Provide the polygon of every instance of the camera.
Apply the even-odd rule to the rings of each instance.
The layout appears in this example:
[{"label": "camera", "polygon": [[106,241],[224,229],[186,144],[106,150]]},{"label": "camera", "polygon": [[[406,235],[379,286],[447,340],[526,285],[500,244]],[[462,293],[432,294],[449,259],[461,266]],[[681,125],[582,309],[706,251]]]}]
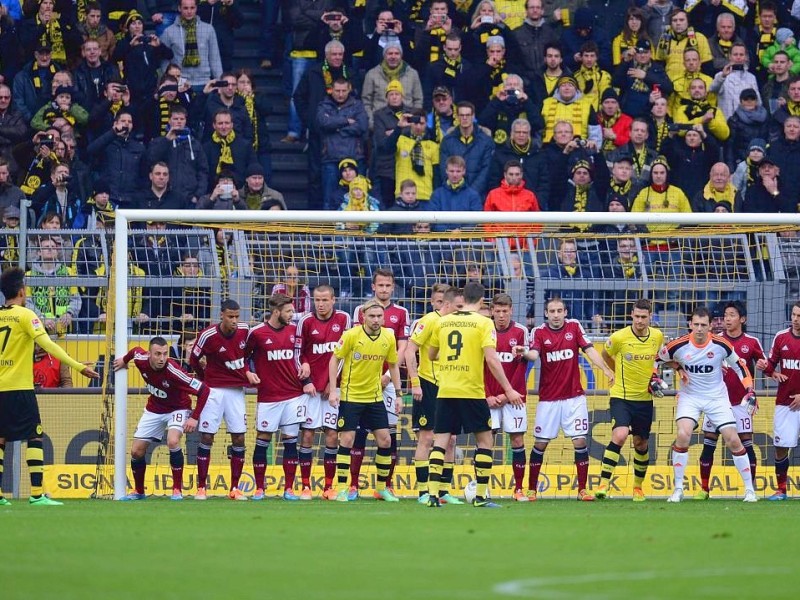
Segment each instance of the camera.
[{"label": "camera", "polygon": [[396,27],[396,21],[389,21],[385,23],[385,29],[394,31]]},{"label": "camera", "polygon": [[52,149],[54,146],[55,140],[53,134],[49,134],[39,139],[39,144],[44,147]]},{"label": "camera", "polygon": [[419,115],[410,115],[407,120],[411,124],[419,124],[423,123],[423,116]]},{"label": "camera", "polygon": [[130,132],[130,128],[128,127],[122,127],[117,130],[117,133],[122,135],[126,135]]},{"label": "camera", "polygon": [[731,66],[731,69],[734,71],[744,71],[745,67],[743,64],[735,64]]},{"label": "camera", "polygon": [[191,133],[189,129],[188,128],[184,128],[182,129],[172,129],[171,132],[175,135],[179,137],[188,137]]},{"label": "camera", "polygon": [[219,89],[228,87],[228,82],[225,80],[217,80],[212,83],[211,87],[215,89]]},{"label": "camera", "polygon": [[480,23],[483,24],[492,24],[494,23],[494,19],[492,16],[488,15],[482,15],[480,19]]},{"label": "camera", "polygon": [[64,184],[69,184],[71,181],[72,177],[69,175],[62,175],[59,179],[60,182]]},{"label": "camera", "polygon": [[232,198],[232,193],[235,186],[231,183],[225,183],[221,185],[221,192],[220,197],[224,199],[228,199]]},{"label": "camera", "polygon": [[674,132],[689,131],[694,129],[694,125],[687,123],[672,123],[668,125],[668,132]]},{"label": "camera", "polygon": [[167,84],[160,87],[159,90],[160,93],[174,92],[178,93],[179,89],[178,85],[171,84]]},{"label": "camera", "polygon": [[116,88],[120,93],[124,93],[128,91],[128,86],[123,84],[116,84]]},{"label": "camera", "polygon": [[574,140],[578,146],[582,148],[586,148],[587,146],[588,141],[586,139],[576,136]]}]

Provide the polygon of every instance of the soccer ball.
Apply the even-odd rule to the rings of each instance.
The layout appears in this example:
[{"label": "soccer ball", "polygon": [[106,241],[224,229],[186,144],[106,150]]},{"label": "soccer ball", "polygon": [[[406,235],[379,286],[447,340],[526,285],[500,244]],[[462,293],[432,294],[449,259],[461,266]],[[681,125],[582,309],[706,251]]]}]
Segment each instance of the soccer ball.
[{"label": "soccer ball", "polygon": [[[477,488],[477,481],[473,479],[467,485],[464,489],[464,497],[466,501],[470,504],[472,504],[476,496]],[[487,488],[486,498],[488,499],[490,497],[489,490]]]}]

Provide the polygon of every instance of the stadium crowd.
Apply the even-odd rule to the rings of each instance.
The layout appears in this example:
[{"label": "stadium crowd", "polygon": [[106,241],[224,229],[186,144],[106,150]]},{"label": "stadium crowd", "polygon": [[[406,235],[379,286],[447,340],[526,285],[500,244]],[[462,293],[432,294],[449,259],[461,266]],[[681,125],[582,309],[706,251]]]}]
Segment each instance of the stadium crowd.
[{"label": "stadium crowd", "polygon": [[[282,66],[291,90],[288,127],[280,148],[306,142],[310,178],[308,207],[335,210],[734,212],[797,212],[800,178],[785,176],[800,167],[800,56],[795,33],[800,25],[800,3],[783,0],[655,0],[605,3],[592,0],[549,0],[344,2],[336,0],[262,1],[262,61],[234,72],[235,30],[245,22],[239,0],[121,0],[109,1],[1,0],[0,5],[0,207],[5,229],[18,228],[20,199],[31,200],[28,222],[34,227],[96,230],[108,227],[118,206],[153,210],[154,222],[141,235],[132,268],[152,276],[198,276],[197,254],[180,247],[167,250],[156,215],[159,209],[288,209],[282,194],[271,187],[273,153],[266,119],[273,109],[265,93],[256,89],[253,71]],[[28,274],[72,275],[77,270],[66,251],[83,242],[56,236],[35,246]],[[74,317],[101,318],[102,302],[82,303],[77,288],[67,287],[49,315],[32,302],[51,330],[71,331]],[[544,278],[592,277],[593,264],[574,264],[574,253],[561,247]],[[664,243],[655,240],[641,248],[648,266],[671,253]],[[640,272],[634,256],[621,254],[611,264],[623,277]],[[621,219],[619,228],[598,228],[598,233],[637,233]],[[10,241],[3,248],[3,264],[14,264],[16,250]],[[217,252],[231,241],[220,233]],[[364,223],[366,233],[375,233],[378,223]],[[591,253],[592,247],[578,244],[577,252]]]}]

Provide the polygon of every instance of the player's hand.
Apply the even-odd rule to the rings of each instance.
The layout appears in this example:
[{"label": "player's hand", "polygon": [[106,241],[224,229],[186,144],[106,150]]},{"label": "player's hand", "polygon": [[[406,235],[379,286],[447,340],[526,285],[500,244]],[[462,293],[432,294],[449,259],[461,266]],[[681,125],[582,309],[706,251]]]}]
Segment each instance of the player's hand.
[{"label": "player's hand", "polygon": [[252,385],[257,385],[261,383],[261,381],[257,374],[252,372],[247,372],[246,375],[248,382]]},{"label": "player's hand", "polygon": [[513,351],[516,356],[525,357],[527,352],[527,348],[524,346],[515,346]]},{"label": "player's hand", "polygon": [[422,388],[419,386],[412,386],[411,389],[412,397],[415,402],[421,402],[422,398]]},{"label": "player's hand", "polygon": [[386,374],[381,377],[381,385],[384,390],[391,381],[391,379],[390,375]]},{"label": "player's hand", "polygon": [[781,372],[774,372],[771,376],[771,378],[775,381],[779,383],[783,383],[784,382],[788,379],[787,375]]},{"label": "player's hand", "polygon": [[310,396],[314,396],[317,392],[315,387],[313,383],[309,383],[303,386],[303,391],[304,393],[309,395]]},{"label": "player's hand", "polygon": [[793,394],[788,397],[792,399],[791,405],[790,403],[789,407],[792,412],[793,411],[800,411],[800,394]]},{"label": "player's hand", "polygon": [[330,381],[325,387],[321,394],[321,397],[326,400],[328,399],[330,391]]},{"label": "player's hand", "polygon": [[756,394],[752,387],[747,387],[745,396],[741,399],[740,405],[746,408],[748,414],[752,416],[758,412],[759,407]]},{"label": "player's hand", "polygon": [[198,424],[198,420],[190,417],[185,424],[183,429],[184,433],[191,433],[196,431]]},{"label": "player's hand", "polygon": [[657,373],[653,373],[648,386],[648,390],[654,398],[664,398],[664,392],[668,387],[667,383],[662,379],[661,379]]},{"label": "player's hand", "polygon": [[340,403],[338,390],[333,389],[329,392],[328,399],[329,405],[334,408],[338,408]]},{"label": "player's hand", "polygon": [[511,392],[506,392],[506,397],[508,402],[514,406],[520,407],[524,405],[525,400],[516,390],[511,390]]},{"label": "player's hand", "polygon": [[128,368],[122,357],[119,358],[115,359],[113,362],[113,368],[115,372]]},{"label": "player's hand", "polygon": [[689,380],[689,376],[688,375],[684,369],[678,369],[677,372],[680,378],[682,384],[684,385],[688,384]]},{"label": "player's hand", "polygon": [[609,387],[613,386],[615,381],[615,376],[614,372],[609,369],[605,370],[604,372],[608,380]]},{"label": "player's hand", "polygon": [[488,405],[490,409],[499,407],[500,406],[500,402],[499,402],[497,397],[493,396],[487,396],[486,400]]},{"label": "player's hand", "polygon": [[764,358],[760,359],[756,362],[756,368],[761,371],[765,370],[768,364],[768,361]]},{"label": "player's hand", "polygon": [[86,366],[79,372],[84,376],[90,379],[100,379],[100,374],[92,368],[90,366]]},{"label": "player's hand", "polygon": [[298,378],[302,380],[308,378],[310,375],[310,367],[309,363],[302,363],[299,369],[298,374]]},{"label": "player's hand", "polygon": [[395,398],[395,414],[399,416],[402,412],[404,406],[402,397],[399,393]]}]

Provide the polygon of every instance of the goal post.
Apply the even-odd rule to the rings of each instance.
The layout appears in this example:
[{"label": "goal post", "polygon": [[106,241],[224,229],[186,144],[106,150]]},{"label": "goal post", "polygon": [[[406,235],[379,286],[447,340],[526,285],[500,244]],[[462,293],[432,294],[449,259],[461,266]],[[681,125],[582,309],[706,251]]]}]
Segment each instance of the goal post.
[{"label": "goal post", "polygon": [[[121,356],[129,348],[130,337],[127,307],[138,276],[132,275],[131,250],[134,233],[130,228],[156,218],[161,222],[242,232],[246,244],[285,245],[284,262],[292,262],[287,257],[315,256],[325,238],[334,250],[314,264],[339,263],[346,254],[342,244],[351,244],[356,250],[368,244],[377,253],[384,238],[371,231],[350,230],[337,224],[461,224],[456,231],[406,236],[385,236],[414,246],[433,240],[440,250],[459,251],[459,268],[473,256],[479,266],[496,260],[498,288],[506,291],[515,288],[526,306],[540,307],[545,293],[557,293],[565,288],[563,282],[546,282],[545,268],[554,262],[561,239],[584,240],[631,238],[636,239],[636,255],[643,256],[650,242],[663,240],[693,254],[691,271],[678,269],[658,274],[640,264],[641,274],[632,282],[617,281],[603,265],[596,268],[598,275],[581,282],[578,303],[628,288],[632,294],[648,290],[663,295],[667,307],[674,281],[681,281],[699,293],[691,298],[724,298],[727,291],[741,291],[761,285],[758,262],[768,261],[771,277],[786,277],[784,253],[774,232],[780,230],[796,232],[800,226],[800,215],[773,214],[665,213],[581,213],[547,212],[530,213],[397,211],[377,212],[164,210],[158,212],[119,208],[115,215],[113,272],[115,317],[113,339],[116,356]],[[114,374],[113,457],[113,498],[118,499],[126,494],[129,437],[128,370],[120,370]],[[255,265],[252,255],[239,259],[235,298],[239,294],[257,296],[251,282]],[[622,215],[625,224],[639,226],[643,231],[618,235],[594,234],[564,228],[579,224],[618,226]],[[354,269],[365,279],[365,264],[391,267],[401,256],[387,251],[386,255],[363,260],[359,255]],[[527,273],[523,285],[511,282],[511,255],[518,257]],[[701,272],[710,262],[729,271],[729,277],[717,276],[711,285]],[[224,277],[215,271],[204,277],[214,289],[232,284],[230,269]],[[780,321],[780,298],[764,301],[760,290],[763,311],[771,312],[774,322]],[[679,225],[683,229],[647,234],[647,225]],[[359,301],[367,293],[362,285],[358,292],[349,290],[353,302]],[[490,245],[493,252],[481,254],[473,247]],[[521,235],[520,225],[538,228]],[[590,255],[601,252],[589,244],[585,251]],[[603,331],[618,322],[607,318]],[[320,269],[316,283],[324,283],[325,275]],[[257,311],[248,303],[250,321]],[[599,263],[598,255],[585,259]],[[523,236],[528,243],[517,242]]]}]

